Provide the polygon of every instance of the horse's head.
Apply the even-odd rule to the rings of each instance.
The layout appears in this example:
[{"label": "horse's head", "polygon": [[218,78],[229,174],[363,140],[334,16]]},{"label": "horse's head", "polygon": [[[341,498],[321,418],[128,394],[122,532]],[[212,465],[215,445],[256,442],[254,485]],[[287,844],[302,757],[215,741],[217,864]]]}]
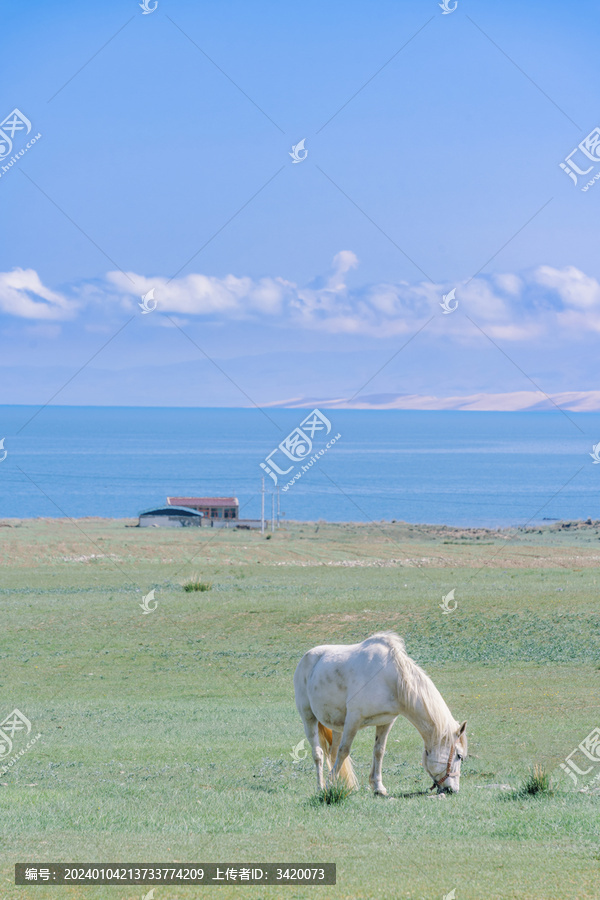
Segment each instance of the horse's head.
[{"label": "horse's head", "polygon": [[448,791],[453,792],[459,792],[461,764],[467,753],[466,720],[454,734],[451,743],[444,741],[430,750],[425,749],[423,755],[423,766],[434,782],[433,787],[437,787],[438,792]]}]

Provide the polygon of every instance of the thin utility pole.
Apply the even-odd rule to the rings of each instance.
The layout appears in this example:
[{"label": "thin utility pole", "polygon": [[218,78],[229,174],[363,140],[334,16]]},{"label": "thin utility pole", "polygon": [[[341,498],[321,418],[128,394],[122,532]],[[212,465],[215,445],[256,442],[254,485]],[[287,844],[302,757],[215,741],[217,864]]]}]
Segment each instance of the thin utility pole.
[{"label": "thin utility pole", "polygon": [[265,499],[264,494],[265,496],[264,476],[262,477],[261,500],[261,534],[264,534],[265,528],[265,514],[264,516],[265,508]]},{"label": "thin utility pole", "polygon": [[273,533],[275,529],[275,493],[276,492],[272,491],[271,516],[271,532]]}]

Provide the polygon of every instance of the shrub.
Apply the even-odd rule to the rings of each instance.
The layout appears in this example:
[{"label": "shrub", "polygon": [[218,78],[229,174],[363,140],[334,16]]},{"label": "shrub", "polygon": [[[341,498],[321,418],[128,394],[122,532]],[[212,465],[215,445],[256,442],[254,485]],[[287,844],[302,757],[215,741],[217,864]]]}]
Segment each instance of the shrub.
[{"label": "shrub", "polygon": [[522,796],[527,795],[533,796],[534,795],[551,793],[551,781],[550,776],[542,765],[536,764],[530,772],[519,791]]},{"label": "shrub", "polygon": [[346,802],[349,797],[353,793],[353,789],[344,783],[338,782],[327,786],[318,792],[315,796],[311,798],[311,805],[317,806],[322,804],[331,805],[338,805]]},{"label": "shrub", "polygon": [[190,580],[184,583],[183,586],[184,591],[189,592],[202,592],[211,590],[212,586],[212,582],[205,582],[199,580],[198,576],[193,576]]}]

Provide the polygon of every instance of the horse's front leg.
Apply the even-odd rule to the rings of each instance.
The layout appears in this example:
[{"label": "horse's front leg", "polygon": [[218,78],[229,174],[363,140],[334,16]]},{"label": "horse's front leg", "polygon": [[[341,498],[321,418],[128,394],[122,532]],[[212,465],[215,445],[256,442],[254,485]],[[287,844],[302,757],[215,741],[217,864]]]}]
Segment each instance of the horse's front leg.
[{"label": "horse's front leg", "polygon": [[375,794],[384,796],[387,795],[387,791],[382,782],[382,763],[385,752],[387,739],[390,731],[395,720],[390,723],[376,727],[376,734],[373,757],[373,761],[369,779],[370,784]]}]

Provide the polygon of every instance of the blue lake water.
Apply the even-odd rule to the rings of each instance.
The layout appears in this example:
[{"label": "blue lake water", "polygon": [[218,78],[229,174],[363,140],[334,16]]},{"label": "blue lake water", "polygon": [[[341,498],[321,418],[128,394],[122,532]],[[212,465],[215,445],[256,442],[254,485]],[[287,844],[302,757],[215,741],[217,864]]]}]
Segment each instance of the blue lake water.
[{"label": "blue lake water", "polygon": [[[600,439],[600,414],[548,412],[530,413],[324,410],[333,428],[329,435],[314,433],[313,457],[335,433],[342,436],[279,498],[284,519],[344,521],[400,520],[457,525],[503,526],[555,518],[600,518],[600,464],[595,466],[589,452]],[[238,496],[243,518],[260,516],[261,461],[303,421],[311,410],[202,409],[74,407],[46,407],[39,414],[36,407],[0,406],[0,432],[8,456],[0,463],[0,517],[129,517],[148,507],[164,505],[167,495]],[[284,486],[301,465],[278,453],[273,461],[287,459],[293,470],[278,480]],[[266,488],[271,491],[274,482],[266,475]]]}]

